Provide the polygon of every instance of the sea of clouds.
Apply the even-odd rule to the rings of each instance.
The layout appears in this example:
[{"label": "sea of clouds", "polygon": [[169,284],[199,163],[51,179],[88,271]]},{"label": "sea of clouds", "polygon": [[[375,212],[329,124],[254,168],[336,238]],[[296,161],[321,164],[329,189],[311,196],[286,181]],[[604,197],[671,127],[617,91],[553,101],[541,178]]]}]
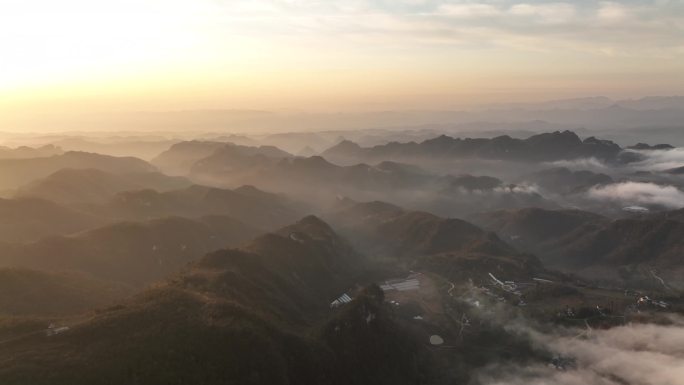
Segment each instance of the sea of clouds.
[{"label": "sea of clouds", "polygon": [[640,324],[631,324],[606,330],[593,330],[579,337],[568,332],[558,335],[551,335],[530,331],[526,331],[535,343],[565,357],[573,357],[576,361],[576,367],[565,370],[559,370],[552,366],[541,364],[527,367],[505,366],[490,366],[479,372],[473,383],[480,385],[684,385],[684,319],[672,316],[670,325]]}]

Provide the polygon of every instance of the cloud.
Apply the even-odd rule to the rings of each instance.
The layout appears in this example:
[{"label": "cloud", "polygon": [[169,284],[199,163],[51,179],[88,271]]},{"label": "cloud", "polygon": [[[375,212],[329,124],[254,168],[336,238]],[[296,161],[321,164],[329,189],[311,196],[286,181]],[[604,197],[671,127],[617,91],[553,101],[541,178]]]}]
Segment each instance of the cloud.
[{"label": "cloud", "polygon": [[[303,19],[309,19],[305,33],[317,32],[321,35],[336,35],[360,37],[367,33],[374,44],[382,34],[394,44],[398,38],[405,44],[447,44],[469,46],[495,46],[524,51],[571,51],[600,56],[675,57],[681,56],[684,34],[684,3],[671,1],[655,3],[649,1],[615,2],[573,2],[539,1],[518,2],[509,0],[475,1],[407,0],[398,1],[376,0],[332,1],[326,2],[307,0],[237,0],[229,2],[233,7],[246,2],[248,8],[270,10],[260,15],[252,14],[255,32],[265,30],[258,24],[265,23],[266,30],[274,29],[274,24],[301,24]],[[278,31],[299,31],[299,28],[285,28],[281,25]],[[377,19],[386,20],[383,24],[377,24]],[[402,26],[398,34],[396,25]]]},{"label": "cloud", "polygon": [[572,4],[564,3],[536,4],[516,4],[510,8],[511,15],[533,17],[538,18],[543,23],[550,23],[552,24],[570,22],[577,16],[576,8]]},{"label": "cloud", "polygon": [[670,150],[646,151],[636,151],[647,158],[643,161],[633,165],[634,169],[649,171],[663,171],[684,166],[684,148],[678,148]]},{"label": "cloud", "polygon": [[492,191],[499,194],[539,194],[539,190],[538,186],[534,185],[522,184],[518,184],[520,185],[515,185],[503,187],[497,187]]},{"label": "cloud", "polygon": [[606,22],[613,23],[624,21],[629,18],[630,12],[626,7],[619,3],[615,2],[602,2],[597,12],[597,16],[599,20]]},{"label": "cloud", "polygon": [[443,15],[461,18],[475,18],[496,16],[502,14],[502,12],[499,8],[489,4],[483,3],[466,3],[462,4],[446,4],[439,7],[437,13],[439,15]]},{"label": "cloud", "polygon": [[491,367],[481,371],[477,377],[476,383],[482,385],[623,385],[684,385],[684,326],[680,318],[673,318],[673,324],[669,325],[637,324],[618,327],[607,330],[594,330],[585,338],[577,338],[567,333],[563,335],[553,335],[534,333],[529,334],[535,342],[551,351],[576,360],[577,368],[565,371],[541,365],[529,367]]},{"label": "cloud", "polygon": [[660,205],[672,208],[680,208],[684,207],[684,192],[673,186],[663,186],[652,183],[632,182],[623,182],[604,186],[594,187],[588,191],[587,195],[593,199],[599,200],[620,202],[625,204]]},{"label": "cloud", "polygon": [[548,163],[550,167],[563,167],[568,168],[572,170],[590,170],[596,172],[610,172],[614,168],[607,165],[600,160],[594,157],[584,158],[569,160],[564,160],[556,161]]}]

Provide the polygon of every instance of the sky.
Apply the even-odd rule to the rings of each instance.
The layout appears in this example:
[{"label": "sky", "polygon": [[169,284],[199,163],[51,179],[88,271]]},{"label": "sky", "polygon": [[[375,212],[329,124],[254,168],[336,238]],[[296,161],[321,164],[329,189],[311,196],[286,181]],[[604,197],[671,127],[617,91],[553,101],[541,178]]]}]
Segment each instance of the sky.
[{"label": "sky", "polygon": [[325,111],[394,109],[456,109],[484,103],[531,101],[586,96],[631,97],[684,94],[684,0],[577,1],[569,2],[542,1],[336,0],[0,0],[0,118],[41,114],[105,111],[155,111],[201,109],[237,109]]}]

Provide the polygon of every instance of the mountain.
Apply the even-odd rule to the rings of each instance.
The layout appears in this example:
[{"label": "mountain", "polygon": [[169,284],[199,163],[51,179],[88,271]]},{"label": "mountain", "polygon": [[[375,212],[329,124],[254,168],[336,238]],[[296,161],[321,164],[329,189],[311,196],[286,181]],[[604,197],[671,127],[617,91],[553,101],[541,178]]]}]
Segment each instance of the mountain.
[{"label": "mountain", "polygon": [[257,140],[244,135],[229,134],[229,135],[207,136],[207,140],[209,137],[211,141],[217,142],[232,143],[237,145],[248,146],[257,146],[260,144]]},{"label": "mountain", "polygon": [[312,148],[310,146],[306,146],[297,151],[296,155],[300,157],[309,157],[318,155],[317,151],[316,151]]},{"label": "mountain", "polygon": [[[397,259],[390,265],[378,265],[357,252],[325,222],[310,215],[289,226],[261,236],[239,248],[214,251],[188,265],[182,272],[128,299],[81,317],[52,320],[61,330],[57,335],[46,335],[47,322],[39,320],[0,322],[0,336],[19,329],[22,333],[4,342],[0,354],[0,382],[4,384],[104,384],[119,383],[152,385],[173,383],[190,384],[327,384],[332,385],[363,384],[396,385],[469,383],[476,378],[479,369],[487,370],[494,364],[529,366],[535,358],[548,363],[549,353],[509,329],[510,322],[522,320],[517,297],[508,307],[499,292],[489,284],[488,271],[508,278],[514,264],[522,274],[529,257],[517,256],[442,253],[426,256],[408,255],[435,268],[431,271],[412,272],[411,279],[419,282],[419,290],[385,290],[370,282],[404,270],[396,269]],[[473,250],[466,242],[461,245],[448,241],[448,236],[463,233],[465,238],[474,239],[487,234],[471,225],[442,220],[443,237],[430,230],[438,219],[426,218],[415,230],[426,229],[423,244],[441,250]],[[400,215],[416,216],[397,207],[379,202],[356,204],[346,201],[343,209],[348,219],[376,224]],[[330,304],[344,292],[349,299],[336,308]],[[492,237],[489,242],[497,244],[506,255],[511,248]],[[438,271],[435,258],[443,260]],[[495,311],[497,320],[486,317]]]},{"label": "mountain", "polygon": [[583,192],[594,186],[613,183],[613,179],[608,175],[585,170],[573,171],[565,167],[558,167],[543,170],[526,175],[520,179],[524,182],[534,184],[538,186],[545,191],[563,195]]},{"label": "mountain", "polygon": [[474,191],[478,190],[483,191],[492,190],[504,186],[504,183],[500,179],[488,176],[482,176],[464,175],[454,176],[450,175],[443,178],[443,180],[446,184],[448,189],[464,189],[470,191]]},{"label": "mountain", "polygon": [[69,208],[45,200],[32,198],[22,198],[18,199],[0,199],[0,242],[30,242],[48,236],[70,234],[99,226],[107,222],[106,220]]},{"label": "mountain", "polygon": [[250,186],[230,190],[194,185],[187,188],[164,192],[158,192],[154,190],[127,191],[118,194],[104,206],[92,208],[94,212],[101,216],[131,219],[143,219],[169,216],[196,217],[211,215],[228,215],[256,227],[271,229],[290,223],[304,212],[302,205],[283,196],[262,191]]},{"label": "mountain", "polygon": [[634,110],[642,111],[653,110],[684,110],[684,96],[652,96],[639,99],[625,100],[621,100],[616,102],[617,105]]},{"label": "mountain", "polygon": [[125,157],[130,156],[146,160],[150,159],[167,149],[172,145],[179,141],[155,135],[117,136],[100,137],[96,138],[77,136],[68,136],[51,141],[52,143],[68,151],[82,151],[120,157]]},{"label": "mountain", "polygon": [[323,152],[322,156],[334,162],[348,162],[351,158],[357,161],[400,160],[409,158],[438,159],[468,159],[468,158],[530,162],[553,161],[592,157],[602,160],[611,161],[616,159],[621,149],[617,144],[592,137],[582,140],[573,132],[569,131],[545,133],[532,136],[526,139],[516,139],[509,136],[501,136],[490,139],[454,138],[444,135],[418,143],[413,142],[405,143],[393,143],[367,148],[363,148],[353,143],[345,141]]},{"label": "mountain", "polygon": [[174,144],[167,150],[163,152],[153,159],[151,163],[167,174],[172,175],[186,175],[194,163],[210,155],[216,150],[226,144],[222,142],[194,141],[186,141]]},{"label": "mountain", "polygon": [[678,167],[665,170],[664,172],[668,174],[677,175],[683,175],[684,173],[684,166],[680,166],[682,167]]},{"label": "mountain", "polygon": [[21,146],[16,148],[4,147],[0,146],[0,159],[22,159],[42,157],[47,157],[55,155],[59,155],[63,153],[62,148],[52,145],[45,145],[40,147],[33,147]]},{"label": "mountain", "polygon": [[279,133],[268,135],[260,139],[261,143],[279,147],[293,153],[299,150],[304,146],[310,147],[316,151],[320,151],[328,147],[333,143],[321,133],[301,132],[288,132],[284,133]]},{"label": "mountain", "polygon": [[131,294],[131,290],[125,286],[98,280],[82,274],[66,273],[56,273],[17,268],[0,268],[0,316],[61,316],[79,314],[97,307],[101,307]]},{"label": "mountain", "polygon": [[362,163],[346,166],[339,166],[319,156],[307,158],[271,158],[260,155],[245,155],[233,153],[230,158],[212,156],[195,164],[189,177],[203,184],[230,187],[243,184],[258,185],[273,191],[279,191],[319,205],[331,205],[337,196],[345,196],[359,200],[383,200],[421,210],[450,215],[462,215],[476,211],[528,206],[553,207],[553,204],[531,189],[522,186],[506,185],[499,178],[471,175],[443,175],[432,173],[412,164],[389,161],[383,161],[373,165]]},{"label": "mountain", "polygon": [[50,200],[64,204],[85,203],[103,203],[110,199],[116,194],[124,191],[133,190],[151,189],[159,191],[165,191],[188,187],[192,183],[183,177],[170,177],[157,172],[150,172],[123,174],[115,174],[95,169],[62,169],[44,178],[39,179],[19,188],[17,192],[17,197],[35,197]]},{"label": "mountain", "polygon": [[62,169],[96,169],[114,174],[133,173],[143,173],[155,171],[154,167],[140,159],[129,157],[115,157],[91,153],[79,152],[67,152],[63,154],[46,157],[23,159],[0,159],[0,189],[16,188],[37,179],[46,177]]},{"label": "mountain", "polygon": [[193,166],[191,177],[202,182],[213,183],[247,184],[264,186],[272,190],[301,192],[302,187],[315,186],[319,189],[338,191],[351,190],[380,191],[392,188],[419,188],[426,183],[435,179],[417,167],[393,162],[382,162],[375,166],[364,164],[358,164],[351,166],[338,166],[319,156],[303,158],[266,156],[262,154],[248,154],[231,151],[229,153],[217,151],[215,154],[198,162]]},{"label": "mountain", "polygon": [[609,98],[601,96],[589,97],[566,99],[546,101],[537,103],[517,103],[497,104],[489,106],[489,109],[496,110],[508,110],[512,109],[533,110],[547,111],[560,110],[590,110],[607,108],[614,105],[615,101]]},{"label": "mountain", "polygon": [[167,174],[176,175],[188,175],[197,162],[203,162],[213,163],[233,160],[238,157],[257,155],[262,155],[269,158],[277,158],[292,157],[292,155],[273,146],[266,146],[254,147],[222,142],[212,142],[190,141],[175,144],[170,148],[152,160],[152,163]]},{"label": "mountain", "polygon": [[[5,364],[0,369],[0,381],[4,384],[90,384],[120,383],[149,385],[175,383],[210,384],[228,383],[245,384],[324,384],[339,385],[368,383],[402,385],[415,384],[429,372],[428,350],[397,324],[379,288],[371,287],[358,293],[351,304],[330,315],[329,300],[349,285],[350,279],[334,272],[330,264],[348,265],[356,258],[347,254],[341,240],[320,220],[310,217],[284,231],[299,234],[298,238],[273,234],[256,239],[247,249],[222,250],[209,254],[172,279],[116,306],[101,310],[92,316],[68,324],[68,330],[55,336],[35,335],[4,344],[0,357]],[[350,343],[354,350],[346,349]]]},{"label": "mountain", "polygon": [[267,169],[272,167],[282,160],[293,158],[293,155],[272,146],[251,147],[228,144],[214,151],[211,155],[197,161],[191,168],[188,175],[196,180],[206,184],[225,186],[225,185],[258,184],[262,181],[260,173],[262,169]]},{"label": "mountain", "polygon": [[683,236],[684,232],[684,222],[666,219],[631,218],[616,220],[611,222],[579,237],[575,236],[562,237],[551,245],[551,253],[557,264],[577,268],[583,268],[587,266],[598,265],[617,267],[640,264],[669,269],[681,269],[681,253],[684,248]]},{"label": "mountain", "polygon": [[228,217],[211,216],[195,220],[174,217],[153,220],[146,222],[122,222],[91,230],[70,236],[56,236],[25,244],[9,244],[1,245],[0,264],[7,266],[16,266],[51,271],[74,271],[86,273],[103,280],[121,282],[129,285],[142,286],[173,274],[190,261],[210,251],[244,242],[259,234],[260,230]]},{"label": "mountain", "polygon": [[578,210],[547,210],[539,208],[525,208],[527,209],[504,210],[474,214],[467,218],[484,229],[495,232],[517,248],[544,256],[544,251],[548,243],[573,234],[581,235],[593,231],[604,226],[609,223],[608,219],[597,214]]},{"label": "mountain", "polygon": [[493,105],[489,107],[492,110],[513,110],[515,109],[529,111],[552,111],[565,110],[576,111],[601,110],[612,107],[617,106],[627,109],[638,111],[673,109],[684,109],[684,97],[680,96],[653,96],[636,99],[629,99],[615,100],[605,97],[600,96],[596,97],[589,97],[548,101],[537,103],[517,103]]},{"label": "mountain", "polygon": [[644,143],[638,143],[638,144],[631,146],[627,147],[628,149],[645,151],[664,150],[670,150],[675,148],[674,146],[667,144],[663,144],[651,145]]},{"label": "mountain", "polygon": [[484,274],[489,270],[504,271],[510,276],[529,276],[533,271],[541,269],[539,262],[533,257],[521,254],[500,239],[493,233],[485,231],[468,222],[453,218],[442,218],[429,213],[414,211],[406,211],[396,206],[381,202],[353,203],[349,206],[330,214],[329,219],[347,238],[355,240],[355,246],[365,254],[421,267],[460,280]]},{"label": "mountain", "polygon": [[610,220],[595,214],[576,210],[551,211],[538,209],[528,209],[486,213],[470,219],[499,234],[520,249],[535,253],[548,267],[570,271],[588,278],[641,288],[658,289],[680,287],[684,273],[681,256],[684,249],[684,221],[679,213],[673,212],[615,220]]}]

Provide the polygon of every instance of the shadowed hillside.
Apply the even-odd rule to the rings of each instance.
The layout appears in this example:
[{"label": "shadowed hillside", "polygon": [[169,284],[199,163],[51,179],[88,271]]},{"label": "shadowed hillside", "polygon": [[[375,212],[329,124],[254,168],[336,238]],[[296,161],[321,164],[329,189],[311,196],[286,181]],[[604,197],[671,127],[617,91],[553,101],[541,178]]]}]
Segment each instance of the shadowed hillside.
[{"label": "shadowed hillside", "polygon": [[122,174],[115,174],[95,169],[62,169],[44,178],[39,179],[19,188],[16,196],[23,197],[35,197],[66,204],[105,203],[118,193],[131,190],[153,189],[161,192],[189,187],[192,183],[183,177],[170,177],[157,172]]},{"label": "shadowed hillside", "polygon": [[73,209],[67,208],[45,200],[29,198],[21,199],[0,199],[0,241],[11,242],[22,242],[33,241],[48,236],[70,234],[99,226],[108,221]]},{"label": "shadowed hillside", "polygon": [[80,313],[109,304],[132,293],[131,288],[121,285],[98,280],[83,274],[52,273],[26,269],[14,268],[0,268],[0,316],[60,316]]},{"label": "shadowed hillside", "polygon": [[[426,353],[395,325],[377,288],[367,290],[347,309],[327,321],[329,298],[348,284],[350,276],[331,270],[332,264],[352,270],[356,258],[348,247],[320,220],[310,217],[280,232],[256,239],[244,250],[227,250],[214,252],[201,259],[171,281],[147,291],[130,300],[74,325],[68,332],[52,337],[34,336],[5,345],[0,357],[9,364],[0,368],[0,380],[6,384],[89,384],[122,383],[146,385],[176,383],[211,384],[225,382],[245,384],[361,384],[370,379],[379,384],[414,384],[421,371],[428,372],[429,366],[416,368],[416,356]],[[359,355],[343,348],[352,342]],[[45,353],[38,355],[24,348],[29,346]],[[379,346],[393,346],[390,356]],[[126,333],[128,337],[123,339],[112,330]],[[86,340],[89,348],[85,350],[80,347]]]},{"label": "shadowed hillside", "polygon": [[133,222],[118,223],[70,236],[51,237],[27,244],[5,244],[1,246],[0,263],[11,266],[18,266],[55,271],[76,271],[90,274],[101,279],[121,282],[138,286],[153,282],[174,273],[191,261],[210,251],[244,242],[259,234],[260,230],[228,217],[215,216],[194,220],[179,218],[164,218],[143,223]]},{"label": "shadowed hillside", "polygon": [[116,174],[131,173],[142,173],[155,171],[154,167],[146,162],[136,158],[128,157],[116,157],[84,152],[67,152],[63,154],[45,157],[22,159],[0,159],[0,189],[16,188],[37,179],[46,177],[62,169],[71,168],[81,168],[96,169]]}]

